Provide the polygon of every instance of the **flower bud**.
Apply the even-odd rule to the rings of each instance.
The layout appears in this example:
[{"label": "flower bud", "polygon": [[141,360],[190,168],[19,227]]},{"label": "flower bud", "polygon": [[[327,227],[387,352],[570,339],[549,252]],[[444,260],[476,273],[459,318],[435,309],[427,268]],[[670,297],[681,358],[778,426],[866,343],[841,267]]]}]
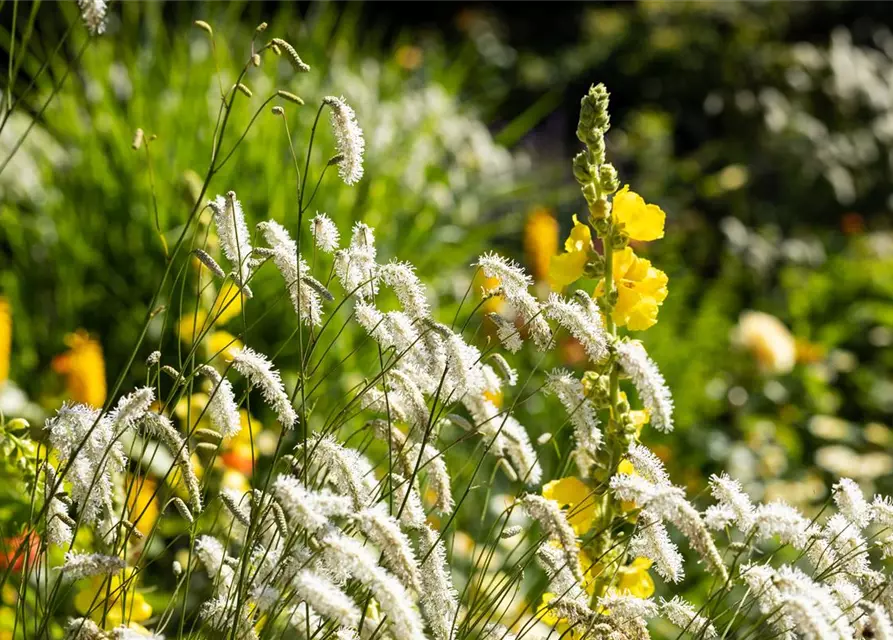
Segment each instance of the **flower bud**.
[{"label": "flower bud", "polygon": [[605,198],[599,198],[589,203],[590,219],[596,221],[605,220],[610,212],[609,204]]},{"label": "flower bud", "polygon": [[614,193],[619,187],[619,181],[617,172],[615,168],[612,164],[608,163],[609,164],[604,164],[599,167],[599,181],[602,192],[608,194]]},{"label": "flower bud", "polygon": [[11,430],[26,430],[30,428],[30,423],[26,420],[22,418],[16,418],[7,422],[7,428]]},{"label": "flower bud", "polygon": [[588,155],[585,151],[581,151],[573,158],[573,171],[575,179],[582,185],[585,185],[593,181],[592,171],[593,167],[590,165]]},{"label": "flower bud", "polygon": [[621,250],[625,248],[628,244],[629,240],[629,235],[625,231],[616,229],[612,235],[611,242],[613,250]]},{"label": "flower bud", "polygon": [[598,191],[595,185],[591,182],[588,182],[583,185],[581,190],[583,195],[590,207],[599,199]]},{"label": "flower bud", "polygon": [[599,237],[605,237],[610,231],[610,222],[606,217],[602,217],[597,219],[593,222],[593,226],[597,233]]},{"label": "flower bud", "polygon": [[604,274],[605,265],[603,257],[600,254],[595,253],[591,254],[592,258],[587,262],[584,268],[585,277],[594,279],[601,278]]}]

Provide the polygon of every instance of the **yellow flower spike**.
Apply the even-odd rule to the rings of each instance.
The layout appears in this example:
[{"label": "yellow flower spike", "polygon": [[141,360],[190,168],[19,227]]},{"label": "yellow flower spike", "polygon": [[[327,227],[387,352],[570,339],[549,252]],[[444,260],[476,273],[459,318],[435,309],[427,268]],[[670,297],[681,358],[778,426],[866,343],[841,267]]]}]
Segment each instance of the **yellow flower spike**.
[{"label": "yellow flower spike", "polygon": [[563,508],[567,508],[568,520],[577,535],[582,535],[590,529],[597,514],[598,508],[593,491],[584,483],[576,477],[567,477],[547,483],[543,488],[542,493],[543,497],[555,501]]},{"label": "yellow flower spike", "polygon": [[210,317],[215,324],[221,325],[225,324],[231,319],[241,314],[242,305],[242,293],[239,287],[235,285],[232,281],[227,281],[219,292],[210,312]]},{"label": "yellow flower spike", "polygon": [[[668,294],[666,274],[652,266],[649,260],[637,256],[629,246],[622,250],[614,252],[612,257],[613,279],[619,295],[612,314],[614,322],[619,326],[626,326],[629,330],[638,331],[648,329],[656,323],[659,308]],[[603,295],[604,285],[601,281],[596,290],[596,295]]]},{"label": "yellow flower spike", "polygon": [[642,241],[652,241],[664,237],[665,214],[657,205],[647,204],[641,196],[634,192],[630,191],[627,184],[614,196],[612,204],[612,214],[614,222],[624,224],[624,229],[631,239]]},{"label": "yellow flower spike", "polygon": [[524,230],[524,249],[527,263],[534,278],[538,282],[548,278],[550,270],[550,262],[557,253],[559,228],[557,221],[548,208],[536,207],[527,218]]},{"label": "yellow flower spike", "polygon": [[74,401],[100,407],[105,403],[107,393],[104,356],[100,343],[92,338],[82,329],[66,336],[64,342],[70,350],[53,358],[51,365],[55,372],[65,376],[68,395]]},{"label": "yellow flower spike", "polygon": [[639,557],[628,565],[620,568],[618,572],[618,579],[616,589],[619,594],[628,594],[640,598],[647,598],[654,594],[655,588],[654,583],[649,571],[652,564],[650,559]]},{"label": "yellow flower spike", "polygon": [[553,257],[549,269],[549,277],[550,285],[555,289],[560,289],[572,283],[583,276],[589,253],[592,247],[591,230],[589,226],[579,222],[575,214],[573,218],[574,225],[564,245],[566,253]]},{"label": "yellow flower spike", "polygon": [[11,355],[12,321],[11,308],[8,300],[4,297],[0,296],[0,385],[8,379]]}]

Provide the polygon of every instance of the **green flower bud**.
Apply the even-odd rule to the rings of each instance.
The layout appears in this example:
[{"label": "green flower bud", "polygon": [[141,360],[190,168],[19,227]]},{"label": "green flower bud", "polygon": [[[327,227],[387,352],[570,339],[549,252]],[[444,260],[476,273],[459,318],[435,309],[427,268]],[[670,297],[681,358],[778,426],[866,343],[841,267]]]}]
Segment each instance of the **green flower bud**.
[{"label": "green flower bud", "polygon": [[10,420],[7,424],[7,428],[12,431],[21,430],[26,430],[30,428],[30,423],[26,420],[22,418],[17,418]]},{"label": "green flower bud", "polygon": [[612,235],[611,242],[613,250],[621,250],[625,248],[628,244],[629,240],[629,236],[626,232],[621,229],[616,229]]},{"label": "green flower bud", "polygon": [[588,184],[593,181],[593,175],[592,173],[593,167],[589,162],[588,154],[584,151],[580,151],[573,159],[573,171],[575,179],[582,185]]},{"label": "green flower bud", "polygon": [[595,252],[591,252],[589,260],[584,267],[584,273],[587,278],[595,279],[600,278],[604,275],[605,265],[604,258],[599,254]]},{"label": "green flower bud", "polygon": [[599,181],[602,192],[609,194],[614,193],[619,187],[619,180],[617,172],[613,165],[608,163],[609,164],[604,164],[599,167]]},{"label": "green flower bud", "polygon": [[595,221],[606,220],[607,217],[610,210],[608,202],[605,198],[599,198],[594,201],[590,201],[587,197],[589,204],[590,218]]},{"label": "green flower bud", "polygon": [[596,186],[592,182],[588,182],[583,185],[581,190],[585,199],[590,206],[590,211],[593,204],[599,200],[599,195]]},{"label": "green flower bud", "polygon": [[592,134],[588,139],[586,143],[590,150],[590,152],[596,165],[602,165],[605,161],[605,152],[604,131],[599,129],[594,129]]},{"label": "green flower bud", "polygon": [[610,223],[607,218],[603,216],[599,218],[594,221],[593,225],[599,237],[605,238],[610,231]]}]

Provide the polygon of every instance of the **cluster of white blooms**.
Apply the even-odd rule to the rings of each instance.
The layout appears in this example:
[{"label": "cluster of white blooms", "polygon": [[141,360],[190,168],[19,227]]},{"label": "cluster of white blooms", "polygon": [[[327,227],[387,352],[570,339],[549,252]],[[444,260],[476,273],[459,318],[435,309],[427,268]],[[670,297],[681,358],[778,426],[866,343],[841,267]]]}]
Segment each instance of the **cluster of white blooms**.
[{"label": "cluster of white blooms", "polygon": [[59,453],[60,469],[68,468],[64,478],[71,483],[71,494],[84,521],[88,523],[96,523],[109,517],[113,508],[113,476],[123,473],[126,460],[123,447],[108,415],[102,415],[100,410],[81,404],[65,404],[46,424],[50,445]]},{"label": "cluster of white blooms", "polygon": [[569,371],[562,369],[556,369],[549,373],[546,385],[546,392],[553,394],[557,397],[569,415],[571,423],[574,428],[575,448],[572,454],[583,477],[588,477],[590,468],[595,461],[595,457],[602,441],[602,435],[595,405],[591,400],[585,397],[582,382],[573,376]]},{"label": "cluster of white blooms", "polygon": [[207,410],[213,427],[224,437],[232,437],[238,434],[242,428],[240,415],[233,388],[229,380],[225,379],[212,366],[204,365],[198,368],[201,373],[210,379],[214,386],[211,392]]},{"label": "cluster of white blooms", "polygon": [[338,155],[339,176],[348,185],[356,184],[363,176],[364,172],[363,163],[363,156],[365,148],[365,142],[362,129],[358,125],[354,111],[345,101],[343,97],[326,96],[322,101],[331,108],[331,122],[336,141],[336,147]]},{"label": "cluster of white blooms", "polygon": [[[552,341],[552,332],[543,314],[543,307],[529,291],[534,281],[519,265],[496,254],[491,253],[480,256],[477,263],[487,278],[497,279],[499,293],[519,317],[520,322],[531,336],[538,348],[544,350],[550,348]],[[503,342],[513,341],[514,337],[509,333]],[[485,296],[493,292],[484,290]]]},{"label": "cluster of white blooms", "polygon": [[[410,426],[408,437],[413,442],[424,437],[431,426],[428,399],[433,398],[449,404],[460,403],[469,411],[475,424],[470,427],[488,439],[490,452],[511,461],[510,472],[531,484],[539,483],[541,470],[526,430],[510,413],[500,411],[489,398],[500,393],[503,382],[492,367],[484,363],[482,353],[449,327],[433,320],[425,288],[408,263],[394,262],[381,266],[375,262],[374,231],[361,223],[356,223],[349,249],[336,252],[335,272],[345,290],[356,297],[355,317],[364,330],[385,350],[394,349],[394,363],[384,375],[383,388],[364,388],[360,400],[362,408],[390,415]],[[482,268],[501,273],[504,280],[515,287],[515,298],[525,301],[547,343],[551,340],[551,332],[534,298],[526,292],[531,280],[520,268],[496,256],[481,257]],[[403,310],[383,313],[372,303],[380,282],[392,288]],[[500,355],[492,360],[511,386],[516,380],[516,374]]]},{"label": "cluster of white blooms", "polygon": [[230,191],[224,196],[218,195],[215,199],[207,202],[212,211],[221,249],[232,267],[232,273],[236,284],[240,286],[245,296],[251,298],[251,293],[247,285],[251,272],[252,257],[253,250],[250,239],[250,235],[240,201],[236,197],[235,192]]},{"label": "cluster of white blooms", "polygon": [[377,253],[373,229],[358,221],[353,227],[351,241],[347,249],[340,249],[334,252],[334,268],[335,274],[345,291],[362,300],[370,299],[378,293],[378,270],[379,266],[376,261]]},{"label": "cluster of white blooms", "polygon": [[648,526],[634,535],[633,540],[638,553],[653,560],[664,577],[671,581],[678,580],[681,575],[677,560],[679,552],[673,553],[667,545],[668,537],[658,529],[656,533],[645,533],[657,523],[670,522],[684,535],[702,560],[708,564],[712,570],[724,580],[729,576],[713,539],[700,513],[687,501],[683,490],[672,485],[660,460],[640,445],[633,444],[628,454],[636,474],[618,473],[610,479],[610,487],[618,499],[631,502],[642,508],[642,513]]},{"label": "cluster of white blooms", "polygon": [[65,554],[64,562],[59,569],[66,579],[73,581],[92,576],[115,573],[124,569],[127,565],[122,558],[95,553],[83,554],[71,551]]},{"label": "cluster of white blooms", "polygon": [[280,423],[287,428],[292,428],[297,420],[297,416],[286,392],[279,373],[266,356],[247,347],[232,350],[232,366],[247,379],[251,386],[259,389],[268,405],[276,412]]},{"label": "cluster of white blooms", "polygon": [[660,431],[665,432],[673,431],[673,402],[671,394],[662,375],[653,361],[648,355],[641,343],[636,341],[621,341],[615,347],[619,362],[625,373],[632,379],[641,400],[645,407],[649,412],[651,424]]},{"label": "cluster of white blooms", "polygon": [[545,312],[548,317],[555,321],[581,343],[590,359],[594,363],[598,363],[604,360],[608,355],[607,344],[607,338],[600,314],[588,294],[577,296],[578,300],[567,300],[558,294],[552,293],[549,298]]},{"label": "cluster of white blooms", "polygon": [[521,504],[531,518],[538,521],[547,535],[558,543],[563,551],[565,565],[577,581],[582,581],[582,570],[579,558],[580,551],[573,528],[569,522],[565,513],[556,502],[534,494],[528,494],[521,499]]},{"label": "cluster of white blooms", "polygon": [[339,248],[340,238],[340,234],[338,228],[328,215],[324,213],[318,213],[310,222],[311,233],[314,239],[316,247],[321,251],[325,253],[332,253]]},{"label": "cluster of white blooms", "polygon": [[81,12],[81,17],[90,34],[93,35],[100,35],[105,32],[108,7],[106,0],[78,0],[78,5]]},{"label": "cluster of white blooms", "polygon": [[321,297],[329,297],[323,285],[310,275],[309,267],[302,257],[298,256],[297,246],[285,228],[275,221],[264,221],[257,225],[269,246],[272,254],[272,258],[284,280],[295,311],[302,322],[308,325],[319,326],[322,321],[322,304]]}]

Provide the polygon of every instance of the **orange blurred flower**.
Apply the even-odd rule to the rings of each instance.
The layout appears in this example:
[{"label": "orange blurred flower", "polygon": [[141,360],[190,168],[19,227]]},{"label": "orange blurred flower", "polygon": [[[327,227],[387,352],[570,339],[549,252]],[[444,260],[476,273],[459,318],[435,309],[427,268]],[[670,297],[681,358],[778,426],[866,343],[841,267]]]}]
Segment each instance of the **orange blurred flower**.
[{"label": "orange blurred flower", "polygon": [[0,384],[8,380],[11,352],[12,322],[11,309],[8,300],[4,297],[0,296]]},{"label": "orange blurred flower", "polygon": [[527,263],[534,278],[538,282],[548,279],[551,260],[558,253],[559,235],[559,224],[548,208],[537,207],[530,214],[527,219],[524,230],[524,249]]},{"label": "orange blurred flower", "polygon": [[81,329],[66,336],[64,341],[70,350],[53,358],[51,365],[55,372],[66,377],[66,385],[68,394],[72,400],[101,408],[105,401],[107,393],[104,358],[102,348],[99,342],[89,336],[86,331]]}]

